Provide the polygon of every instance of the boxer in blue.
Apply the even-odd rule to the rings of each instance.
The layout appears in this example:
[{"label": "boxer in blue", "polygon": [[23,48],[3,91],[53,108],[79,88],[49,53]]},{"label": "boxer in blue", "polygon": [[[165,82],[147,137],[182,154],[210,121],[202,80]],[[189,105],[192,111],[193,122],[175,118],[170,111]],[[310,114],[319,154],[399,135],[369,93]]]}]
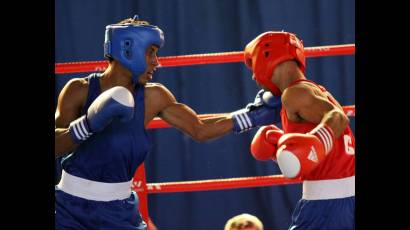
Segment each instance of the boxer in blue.
[{"label": "boxer in blue", "polygon": [[55,219],[56,229],[147,229],[138,210],[138,199],[131,189],[131,182],[137,168],[145,159],[150,144],[145,128],[154,117],[159,117],[197,141],[203,141],[221,136],[231,132],[240,133],[249,129],[276,122],[280,120],[281,101],[268,92],[260,91],[257,95],[255,101],[244,108],[235,112],[224,114],[214,118],[201,120],[194,111],[186,105],[178,103],[172,93],[163,85],[156,83],[149,83],[158,65],[157,50],[164,45],[164,36],[162,30],[134,17],[106,27],[104,49],[105,57],[109,59],[109,65],[103,74],[94,73],[84,78],[74,78],[66,84],[59,95],[55,119],[55,157],[63,156],[61,180],[56,187],[55,196]]}]

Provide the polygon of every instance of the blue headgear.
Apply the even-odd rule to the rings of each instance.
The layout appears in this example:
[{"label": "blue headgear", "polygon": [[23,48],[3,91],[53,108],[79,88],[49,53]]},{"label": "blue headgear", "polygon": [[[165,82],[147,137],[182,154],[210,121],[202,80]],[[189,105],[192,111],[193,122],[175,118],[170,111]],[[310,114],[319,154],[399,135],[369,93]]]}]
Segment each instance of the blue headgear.
[{"label": "blue headgear", "polygon": [[[159,47],[162,47],[164,43],[164,38],[163,31],[158,27],[150,25],[137,25],[129,24],[119,25],[114,24],[106,26],[104,48],[104,56],[118,61],[125,67],[132,72],[132,82],[137,84],[139,75],[145,72],[146,68],[146,58],[145,60],[146,49],[151,45],[155,45]],[[134,19],[138,17],[135,15]]]}]

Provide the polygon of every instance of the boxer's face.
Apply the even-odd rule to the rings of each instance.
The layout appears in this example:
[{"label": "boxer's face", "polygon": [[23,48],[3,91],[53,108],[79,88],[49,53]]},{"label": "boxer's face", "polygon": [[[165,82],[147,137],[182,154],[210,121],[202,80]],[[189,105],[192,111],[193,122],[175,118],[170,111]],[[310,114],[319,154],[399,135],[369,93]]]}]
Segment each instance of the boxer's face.
[{"label": "boxer's face", "polygon": [[156,71],[156,68],[159,64],[157,55],[158,49],[158,47],[154,45],[151,45],[151,46],[147,48],[145,56],[146,60],[146,67],[147,65],[145,72],[139,76],[139,83],[143,85],[152,80],[154,72]]}]

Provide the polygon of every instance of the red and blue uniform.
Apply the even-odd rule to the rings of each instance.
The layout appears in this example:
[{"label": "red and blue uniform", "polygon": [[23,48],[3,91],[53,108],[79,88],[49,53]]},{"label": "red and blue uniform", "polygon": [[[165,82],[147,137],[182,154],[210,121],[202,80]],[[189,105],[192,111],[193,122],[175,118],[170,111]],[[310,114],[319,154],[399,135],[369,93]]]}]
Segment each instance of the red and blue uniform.
[{"label": "red and blue uniform", "polygon": [[[324,160],[312,171],[303,177],[303,194],[302,198],[298,203],[292,217],[292,225],[288,228],[292,230],[301,229],[354,229],[355,197],[355,138],[349,126],[343,132],[341,136],[334,140],[333,147]],[[317,126],[317,124],[306,122],[298,123],[288,120],[285,109],[282,107],[281,116],[283,129],[285,133],[307,133]],[[293,83],[294,84],[303,81],[315,85],[323,92],[327,91],[324,87],[307,80],[299,80]],[[329,101],[334,104],[336,103],[333,98],[328,97]]]}]

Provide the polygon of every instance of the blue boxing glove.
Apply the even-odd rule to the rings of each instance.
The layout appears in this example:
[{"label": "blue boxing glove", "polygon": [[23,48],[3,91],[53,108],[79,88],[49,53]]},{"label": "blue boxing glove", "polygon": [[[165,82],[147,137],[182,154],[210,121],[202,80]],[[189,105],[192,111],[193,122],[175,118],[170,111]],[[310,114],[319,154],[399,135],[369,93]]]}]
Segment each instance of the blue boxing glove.
[{"label": "blue boxing glove", "polygon": [[270,91],[260,90],[255,98],[254,102],[247,105],[246,108],[231,113],[234,126],[233,128],[233,132],[240,133],[256,127],[277,123],[281,121],[280,115],[281,107],[281,97],[274,96]]},{"label": "blue boxing glove", "polygon": [[89,107],[86,114],[71,122],[69,126],[69,131],[75,143],[79,143],[85,140],[93,134],[102,130],[111,123],[113,119],[118,119],[123,122],[131,120],[134,114],[134,100],[133,96],[129,90],[121,86],[117,86],[107,90],[98,96]]}]

